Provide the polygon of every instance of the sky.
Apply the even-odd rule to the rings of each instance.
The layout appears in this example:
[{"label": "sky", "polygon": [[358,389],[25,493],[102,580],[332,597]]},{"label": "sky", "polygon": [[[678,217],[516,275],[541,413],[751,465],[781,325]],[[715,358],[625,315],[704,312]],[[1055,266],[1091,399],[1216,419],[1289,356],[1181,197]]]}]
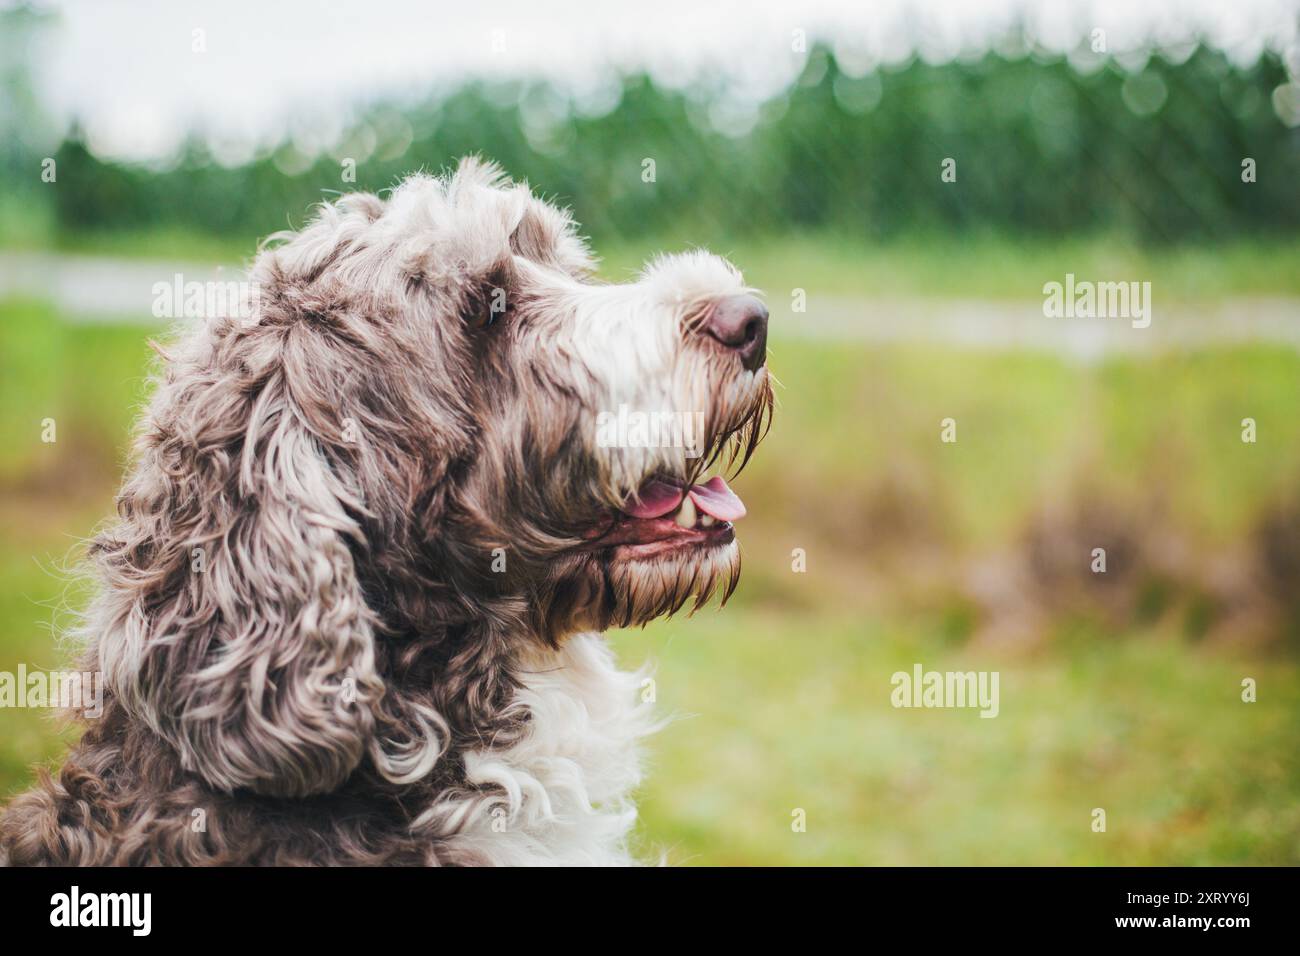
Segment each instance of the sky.
[{"label": "sky", "polygon": [[[612,105],[612,76],[644,68],[663,84],[680,86],[700,77],[714,78],[741,99],[760,100],[782,89],[803,65],[796,34],[831,41],[843,62],[862,72],[917,55],[936,62],[989,48],[1019,16],[1044,50],[1065,52],[1097,29],[1105,30],[1108,50],[1121,55],[1156,44],[1187,50],[1198,35],[1242,63],[1252,63],[1266,46],[1289,58],[1300,75],[1297,23],[1300,0],[854,0],[707,2],[703,0],[560,0],[544,4],[531,0],[446,3],[429,0],[217,0],[34,0],[58,14],[34,59],[39,100],[59,127],[77,117],[96,153],[117,158],[148,160],[172,153],[190,129],[204,133],[224,160],[237,164],[290,131],[304,149],[323,148],[345,127],[351,108],[379,97],[418,100],[472,78],[549,78],[571,91],[580,108],[597,112]],[[1124,63],[1140,69],[1145,52]]]}]

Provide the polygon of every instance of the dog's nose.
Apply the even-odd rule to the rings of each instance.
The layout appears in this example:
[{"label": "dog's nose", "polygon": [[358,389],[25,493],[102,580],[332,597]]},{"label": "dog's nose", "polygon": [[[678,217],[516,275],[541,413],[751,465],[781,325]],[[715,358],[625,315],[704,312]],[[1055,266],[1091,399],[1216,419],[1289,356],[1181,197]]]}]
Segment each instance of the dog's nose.
[{"label": "dog's nose", "polygon": [[764,304],[752,294],[731,295],[716,302],[704,327],[707,334],[728,348],[737,351],[745,368],[752,371],[761,367],[765,364],[768,311]]}]

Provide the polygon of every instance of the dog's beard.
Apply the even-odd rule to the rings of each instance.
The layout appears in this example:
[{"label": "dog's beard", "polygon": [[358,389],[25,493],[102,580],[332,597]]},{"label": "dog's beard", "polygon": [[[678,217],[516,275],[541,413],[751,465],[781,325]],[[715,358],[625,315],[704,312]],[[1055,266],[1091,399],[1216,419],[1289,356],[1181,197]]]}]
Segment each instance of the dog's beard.
[{"label": "dog's beard", "polygon": [[738,545],[734,538],[722,544],[702,544],[651,557],[614,557],[605,568],[613,595],[609,618],[613,624],[624,627],[644,623],[661,616],[672,614],[689,605],[690,611],[698,610],[717,593],[724,605],[738,583],[741,567]]},{"label": "dog's beard", "polygon": [[554,563],[539,608],[542,614],[541,629],[553,642],[577,631],[643,625],[658,617],[670,615],[684,609],[694,613],[716,595],[724,605],[739,582],[741,563],[738,545],[733,537],[723,542],[707,542],[665,549],[653,554],[638,553],[636,548],[618,547],[570,555]]}]

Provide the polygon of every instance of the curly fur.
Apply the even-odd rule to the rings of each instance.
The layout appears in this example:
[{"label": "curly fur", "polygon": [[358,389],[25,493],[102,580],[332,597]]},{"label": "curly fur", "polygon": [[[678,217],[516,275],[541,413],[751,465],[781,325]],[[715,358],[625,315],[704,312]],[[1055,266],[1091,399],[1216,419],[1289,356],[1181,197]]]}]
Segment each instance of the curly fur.
[{"label": "curly fur", "polygon": [[[625,863],[639,768],[636,744],[655,724],[637,697],[638,675],[620,674],[596,629],[643,622],[736,586],[737,546],[647,557],[602,547],[590,528],[657,472],[692,477],[726,449],[747,459],[771,409],[769,381],[696,333],[711,300],[745,289],[737,271],[704,252],[656,260],[635,283],[607,286],[590,280],[592,261],[569,216],[479,161],[467,160],[449,177],[411,176],[386,200],[360,193],[326,206],[302,232],[274,237],[250,269],[259,297],[251,316],[218,318],[186,332],[167,352],[118,503],[118,518],[90,547],[100,586],[78,629],[87,669],[102,671],[107,699],[57,773],[14,800],[0,819],[0,855],[13,864]],[[710,455],[690,461],[679,448],[596,448],[591,432],[596,411],[619,405],[707,409]],[[508,313],[488,323],[497,290],[504,290]]]}]

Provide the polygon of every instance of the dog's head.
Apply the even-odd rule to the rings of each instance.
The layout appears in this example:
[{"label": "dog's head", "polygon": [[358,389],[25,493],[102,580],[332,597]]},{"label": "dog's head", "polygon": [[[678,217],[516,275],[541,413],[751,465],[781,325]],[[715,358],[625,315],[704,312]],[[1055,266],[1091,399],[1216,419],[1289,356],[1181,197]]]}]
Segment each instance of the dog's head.
[{"label": "dog's head", "polygon": [[573,629],[643,622],[693,600],[698,607],[718,588],[729,595],[740,570],[733,523],[746,509],[720,474],[705,480],[711,465],[744,465],[764,429],[772,397],[765,363],[767,311],[728,262],[703,252],[657,258],[632,283],[608,284],[591,281],[587,255],[567,216],[518,186],[503,190],[482,170],[462,171],[451,187],[472,220],[501,223],[491,255],[479,264],[459,313],[471,390],[466,396],[473,429],[466,466],[454,484],[444,532],[459,536],[461,587],[493,594],[526,592],[540,633],[554,641]]},{"label": "dog's head", "polygon": [[703,252],[659,258],[627,285],[595,282],[589,253],[568,216],[480,162],[467,161],[449,178],[408,178],[387,200],[356,194],[324,207],[313,223],[262,251],[250,273],[259,297],[250,315],[213,321],[177,346],[142,433],[138,466],[121,494],[122,523],[95,544],[109,583],[89,619],[110,688],[179,750],[184,764],[220,788],[297,795],[334,789],[368,754],[383,777],[401,783],[427,774],[456,728],[507,702],[512,642],[533,639],[555,644],[577,628],[642,622],[734,587],[740,566],[732,523],[745,509],[720,476],[703,477],[714,461],[742,466],[762,434],[772,400],[765,362],[767,313],[731,265]]}]

